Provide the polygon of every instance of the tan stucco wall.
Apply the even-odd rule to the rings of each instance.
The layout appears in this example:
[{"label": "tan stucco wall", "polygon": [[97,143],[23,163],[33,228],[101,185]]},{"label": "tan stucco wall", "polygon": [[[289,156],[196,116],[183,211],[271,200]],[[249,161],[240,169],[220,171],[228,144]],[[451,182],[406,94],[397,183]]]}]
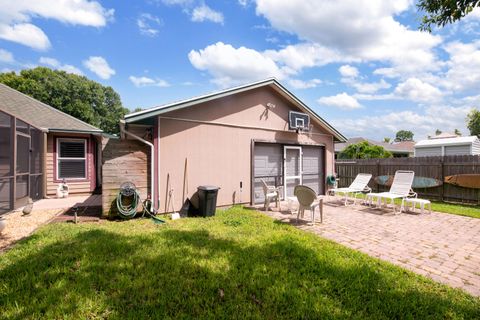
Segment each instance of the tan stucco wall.
[{"label": "tan stucco wall", "polygon": [[[270,88],[260,88],[184,109],[171,112],[160,116],[160,210],[164,212],[169,188],[174,188],[175,205],[174,209],[178,211],[181,207],[184,184],[184,176],[185,160],[188,159],[187,176],[188,190],[187,197],[191,197],[199,185],[215,185],[221,187],[217,205],[222,206],[240,202],[249,203],[251,192],[251,140],[263,140],[307,144],[324,144],[326,151],[326,174],[333,173],[333,137],[325,132],[322,128],[315,124],[311,135],[298,134],[294,132],[288,132],[288,111],[297,109]],[[166,117],[198,120],[219,123],[252,126],[257,129],[233,127],[210,124],[204,124],[168,119]],[[276,107],[265,113],[267,103],[273,103]],[[240,200],[240,181],[243,181],[243,191]],[[276,131],[266,130],[262,128],[272,129]],[[171,207],[165,211],[172,211]]]}]

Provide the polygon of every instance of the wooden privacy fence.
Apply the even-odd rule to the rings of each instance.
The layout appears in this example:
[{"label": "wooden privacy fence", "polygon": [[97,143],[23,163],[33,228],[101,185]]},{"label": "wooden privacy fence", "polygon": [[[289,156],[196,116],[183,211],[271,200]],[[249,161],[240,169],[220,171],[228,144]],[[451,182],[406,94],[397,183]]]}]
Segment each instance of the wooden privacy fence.
[{"label": "wooden privacy fence", "polygon": [[373,159],[336,160],[336,166],[337,178],[339,178],[339,187],[346,187],[351,183],[358,173],[371,173],[373,177],[369,184],[374,192],[379,192],[388,191],[389,187],[379,184],[374,181],[374,177],[383,176],[394,175],[396,170],[411,170],[415,172],[415,177],[421,177],[437,179],[442,182],[440,186],[425,188],[416,188],[414,192],[417,192],[419,197],[435,200],[445,201],[475,203],[480,204],[480,188],[468,188],[446,183],[445,182],[445,177],[458,175],[473,174],[477,174],[472,178],[479,180],[473,182],[480,185],[480,156],[455,156],[433,157],[403,158]]}]

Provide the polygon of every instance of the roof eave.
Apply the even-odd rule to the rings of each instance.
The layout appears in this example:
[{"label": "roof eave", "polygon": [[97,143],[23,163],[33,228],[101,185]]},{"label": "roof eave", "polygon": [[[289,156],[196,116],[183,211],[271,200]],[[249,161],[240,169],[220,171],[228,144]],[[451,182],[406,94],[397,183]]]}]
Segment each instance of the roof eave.
[{"label": "roof eave", "polygon": [[70,129],[61,129],[52,128],[48,129],[48,132],[57,133],[76,133],[87,134],[100,135],[104,132],[101,130],[88,130]]}]

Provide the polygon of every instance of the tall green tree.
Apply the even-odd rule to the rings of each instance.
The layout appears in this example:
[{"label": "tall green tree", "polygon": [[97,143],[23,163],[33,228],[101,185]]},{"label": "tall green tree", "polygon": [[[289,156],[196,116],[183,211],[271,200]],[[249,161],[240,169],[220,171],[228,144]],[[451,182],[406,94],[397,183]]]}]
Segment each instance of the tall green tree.
[{"label": "tall green tree", "polygon": [[33,69],[23,70],[18,74],[14,72],[4,73],[0,73],[0,82],[28,95],[74,117],[84,121],[101,129],[108,133],[118,133],[119,129],[118,125],[121,118],[128,113],[128,109],[123,108],[119,94],[114,91],[111,87],[102,85],[85,77],[43,67],[38,67]]},{"label": "tall green tree", "polygon": [[381,146],[373,145],[367,142],[368,141],[364,141],[359,143],[350,145],[343,150],[338,156],[339,159],[361,159],[384,158],[390,158],[393,156],[392,153],[386,150]]},{"label": "tall green tree", "polygon": [[395,141],[397,142],[404,141],[413,141],[413,136],[414,136],[413,132],[406,130],[401,130],[396,133]]},{"label": "tall green tree", "polygon": [[420,29],[426,31],[431,32],[432,26],[444,27],[445,25],[453,23],[461,19],[471,12],[476,7],[480,6],[480,0],[418,0],[417,6],[425,15],[423,16],[421,26],[420,24]]},{"label": "tall green tree", "polygon": [[467,128],[469,129],[471,136],[475,135],[479,137],[480,139],[480,110],[476,109],[472,109],[470,113],[467,116]]},{"label": "tall green tree", "polygon": [[437,136],[443,133],[442,132],[440,129],[436,129],[435,134]]}]

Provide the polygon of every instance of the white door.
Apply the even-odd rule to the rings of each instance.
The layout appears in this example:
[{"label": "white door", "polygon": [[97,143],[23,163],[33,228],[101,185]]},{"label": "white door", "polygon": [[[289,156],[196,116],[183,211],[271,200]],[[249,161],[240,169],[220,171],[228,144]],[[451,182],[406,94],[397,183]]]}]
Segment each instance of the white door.
[{"label": "white door", "polygon": [[298,146],[284,146],[284,196],[285,200],[288,197],[293,196],[294,189],[296,185],[302,185],[302,147]]}]

